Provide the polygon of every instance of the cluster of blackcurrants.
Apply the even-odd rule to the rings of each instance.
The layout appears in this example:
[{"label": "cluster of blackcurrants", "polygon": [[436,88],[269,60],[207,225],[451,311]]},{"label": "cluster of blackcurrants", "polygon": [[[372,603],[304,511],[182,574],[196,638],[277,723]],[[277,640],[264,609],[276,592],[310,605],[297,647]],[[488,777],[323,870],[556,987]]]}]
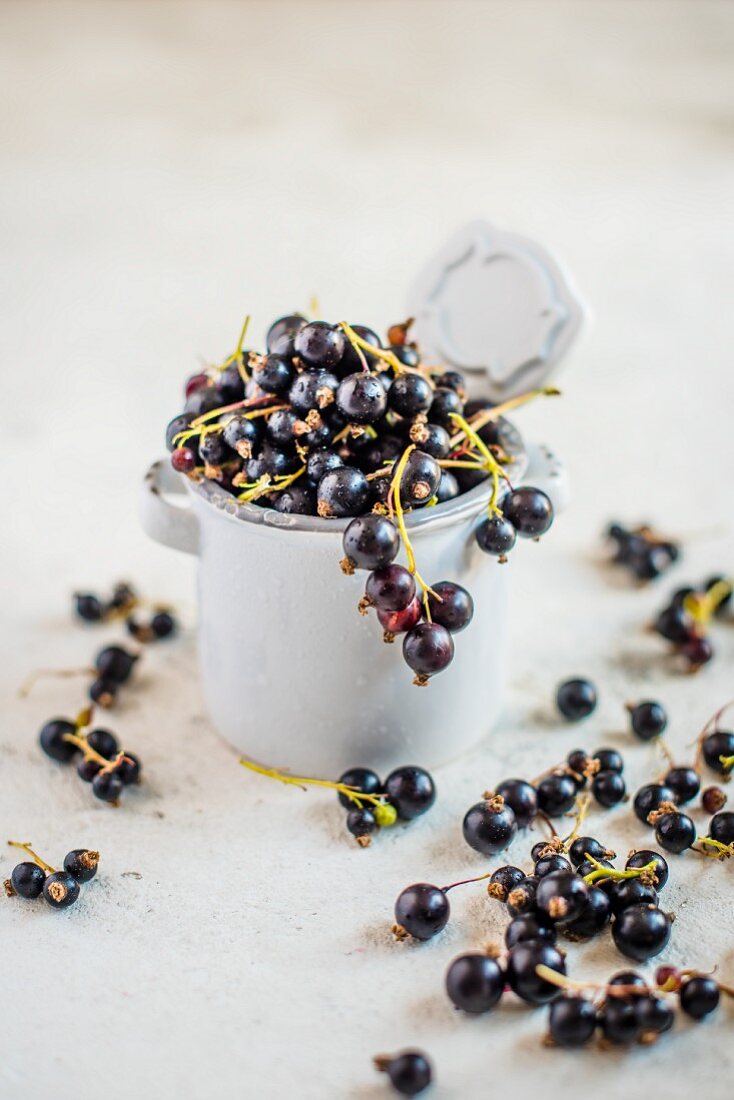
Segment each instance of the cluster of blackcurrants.
[{"label": "cluster of blackcurrants", "polygon": [[[387,347],[370,327],[307,320],[298,314],[279,318],[267,331],[265,356],[241,348],[222,365],[188,379],[184,411],[167,425],[166,440],[174,469],[191,477],[212,479],[241,501],[287,513],[337,519],[359,517],[345,536],[344,570],[370,569],[362,610],[375,606],[388,638],[404,632],[403,654],[421,686],[453,660],[453,633],[467,625],[472,615],[471,596],[448,580],[430,589],[419,575],[402,513],[445,503],[492,477],[489,515],[475,531],[481,549],[504,560],[519,535],[537,540],[552,524],[554,510],[545,492],[528,487],[498,491],[507,480],[500,414],[488,401],[466,401],[463,375],[422,366],[416,345],[407,342],[410,322],[390,327]],[[409,568],[394,564],[402,540]]]},{"label": "cluster of blackcurrants", "polygon": [[338,794],[339,802],[348,810],[346,822],[347,828],[361,846],[368,846],[372,835],[379,827],[392,827],[398,820],[409,821],[427,812],[435,803],[436,789],[432,777],[425,769],[415,766],[402,766],[393,770],[383,782],[373,770],[361,767],[348,769],[339,779],[338,786],[349,790],[340,790]]},{"label": "cluster of blackcurrants", "polygon": [[657,615],[652,625],[653,631],[672,644],[674,655],[678,656],[688,671],[695,672],[714,657],[714,648],[706,630],[713,619],[734,621],[731,613],[733,585],[731,579],[715,575],[698,588],[686,586],[675,591],[666,605]]},{"label": "cluster of blackcurrants", "polygon": [[115,645],[103,647],[95,656],[93,673],[95,677],[88,688],[88,694],[91,701],[107,709],[111,708],[116,702],[120,687],[129,681],[139,656],[130,652],[123,647]]},{"label": "cluster of blackcurrants", "polygon": [[115,586],[110,600],[104,601],[92,593],[75,593],[73,598],[76,615],[85,622],[94,623],[103,623],[124,617],[128,633],[140,643],[147,643],[169,637],[176,632],[177,624],[171,609],[164,607],[157,607],[146,622],[141,622],[139,618],[132,613],[140,604],[139,596],[128,582],[120,582]]},{"label": "cluster of blackcurrants", "polygon": [[675,542],[658,534],[648,525],[641,525],[633,529],[627,529],[619,523],[611,523],[607,529],[606,536],[616,545],[612,560],[625,567],[636,580],[644,582],[655,580],[680,558],[680,546]]},{"label": "cluster of blackcurrants", "polygon": [[32,900],[42,896],[52,908],[64,908],[76,903],[80,892],[80,884],[90,881],[96,874],[100,856],[98,851],[83,849],[72,850],[64,857],[63,870],[57,870],[36,855],[28,844],[8,840],[10,846],[21,849],[31,856],[31,861],[24,861],[15,866],[10,877],[4,884],[7,897],[17,896]]},{"label": "cluster of blackcurrants", "polygon": [[40,731],[39,739],[42,750],[52,759],[65,765],[77,760],[77,773],[83,781],[91,784],[93,794],[102,801],[116,805],[125,787],[139,783],[141,778],[141,765],[138,757],[129,752],[121,750],[117,739],[113,733],[105,729],[97,728],[84,732],[91,721],[91,711],[85,711],[74,721],[63,718],[54,719],[46,723]]}]

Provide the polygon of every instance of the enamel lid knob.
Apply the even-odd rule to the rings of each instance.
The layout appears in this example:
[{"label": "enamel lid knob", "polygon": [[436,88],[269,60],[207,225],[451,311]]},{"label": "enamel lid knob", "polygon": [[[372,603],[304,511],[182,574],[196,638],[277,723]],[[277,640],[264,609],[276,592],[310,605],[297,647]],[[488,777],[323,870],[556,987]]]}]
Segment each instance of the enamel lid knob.
[{"label": "enamel lid knob", "polygon": [[467,374],[483,375],[481,389],[492,400],[499,402],[548,383],[581,329],[587,311],[556,259],[537,242],[477,220],[460,229],[427,264],[416,279],[408,295],[408,312],[415,320],[410,334],[419,344],[424,360],[453,367]]}]

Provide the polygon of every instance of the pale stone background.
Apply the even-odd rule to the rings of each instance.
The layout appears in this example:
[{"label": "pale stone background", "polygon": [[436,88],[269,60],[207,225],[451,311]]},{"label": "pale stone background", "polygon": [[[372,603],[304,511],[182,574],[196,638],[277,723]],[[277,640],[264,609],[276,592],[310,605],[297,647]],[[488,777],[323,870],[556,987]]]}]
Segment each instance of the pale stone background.
[{"label": "pale stone background", "polygon": [[[695,680],[673,676],[641,626],[672,586],[732,567],[732,258],[734,5],[714,2],[603,3],[77,3],[24,1],[0,5],[3,419],[8,470],[2,552],[4,646],[0,837],[30,838],[53,860],[80,843],[103,850],[102,871],[77,908],[64,914],[4,900],[0,1096],[5,1097],[361,1097],[386,1095],[369,1059],[385,1048],[419,1044],[435,1059],[438,1098],[457,1098],[488,1090],[575,1098],[618,1094],[723,1097],[732,1093],[731,1005],[703,1026],[683,1025],[656,1050],[572,1056],[540,1048],[545,1016],[509,1003],[486,1019],[462,1020],[446,1004],[441,977],[452,955],[500,934],[504,919],[476,887],[455,895],[455,919],[440,940],[422,947],[394,946],[388,932],[394,895],[415,878],[445,882],[483,868],[457,835],[461,814],[483,789],[508,773],[535,774],[576,746],[611,742],[626,751],[631,786],[657,771],[657,756],[624,733],[622,701],[653,693],[672,713],[670,744],[681,757],[707,715],[733,694],[733,632],[717,630],[718,661]],[[523,546],[515,558],[514,676],[506,721],[482,750],[437,774],[441,798],[430,818],[383,836],[366,853],[350,846],[331,797],[277,788],[244,773],[200,713],[192,636],[150,653],[139,683],[110,723],[143,758],[149,782],[116,812],[92,801],[89,790],[39,755],[34,733],[44,719],[79,705],[73,683],[48,683],[22,704],[14,691],[31,666],[85,664],[102,636],[69,623],[68,592],[129,575],[154,596],[176,600],[194,624],[192,562],[147,542],[136,522],[137,483],[177,405],[180,380],[204,357],[227,353],[247,310],[259,335],[272,317],[319,294],[325,315],[385,324],[401,315],[403,294],[417,266],[457,225],[478,214],[540,238],[563,256],[596,312],[596,324],[567,374],[565,399],[522,413],[524,430],[543,434],[569,460],[574,505],[541,547]],[[678,916],[667,958],[734,976],[732,867],[676,859],[664,901]],[[599,529],[611,516],[653,520],[686,540],[685,560],[658,590],[634,591],[600,565]],[[549,704],[556,680],[578,671],[595,676],[603,697],[598,713],[582,731],[556,725]],[[603,939],[571,954],[575,976],[607,975],[623,963]],[[592,825],[622,850],[642,835],[622,808]]]}]

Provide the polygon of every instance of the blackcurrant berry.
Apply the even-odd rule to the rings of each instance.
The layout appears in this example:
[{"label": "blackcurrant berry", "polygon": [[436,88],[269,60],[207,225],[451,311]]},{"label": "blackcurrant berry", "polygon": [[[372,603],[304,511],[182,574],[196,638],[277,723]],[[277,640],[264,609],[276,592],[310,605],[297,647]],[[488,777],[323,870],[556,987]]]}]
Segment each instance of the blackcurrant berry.
[{"label": "blackcurrant berry", "polygon": [[199,454],[204,463],[208,466],[217,467],[227,460],[228,454],[228,448],[220,433],[208,432],[202,432],[199,444]]},{"label": "blackcurrant berry", "polygon": [[356,568],[373,570],[389,565],[397,554],[400,542],[396,527],[387,517],[377,514],[369,514],[353,519],[345,531],[343,537],[343,547],[345,555]]},{"label": "blackcurrant berry", "polygon": [[[339,784],[355,788],[355,792],[371,795],[379,794],[382,789],[381,779],[373,770],[362,767],[355,767],[349,769],[339,777]],[[354,809],[356,804],[344,794],[340,792],[337,797],[341,805],[349,810]]]},{"label": "blackcurrant berry", "polygon": [[598,772],[592,779],[592,792],[597,802],[608,808],[619,804],[626,797],[626,785],[623,777],[619,772],[609,770]]},{"label": "blackcurrant berry", "polygon": [[448,898],[445,892],[437,886],[424,883],[418,883],[403,889],[395,904],[395,918],[397,925],[417,940],[426,941],[434,937],[445,927],[450,915],[450,907]]},{"label": "blackcurrant berry", "polygon": [[557,986],[540,977],[537,972],[537,966],[545,966],[561,975],[565,975],[565,959],[553,945],[540,941],[520,942],[509,952],[506,969],[506,979],[511,988],[522,1000],[535,1005],[545,1004],[557,998],[561,991]]},{"label": "blackcurrant berry", "polygon": [[486,1012],[495,1006],[500,999],[504,988],[504,976],[497,962],[485,954],[464,954],[453,960],[448,969],[445,980],[447,993],[450,999],[456,1007],[468,1013],[477,1014]]},{"label": "blackcurrant berry", "polygon": [[118,683],[110,679],[100,677],[94,680],[90,685],[88,689],[88,694],[91,701],[96,703],[106,709],[112,707],[115,701],[119,687]]},{"label": "blackcurrant berry", "polygon": [[93,729],[87,735],[87,741],[90,747],[97,753],[107,759],[112,759],[119,751],[119,744],[117,739],[114,734],[107,730],[103,729]]},{"label": "blackcurrant berry", "polygon": [[597,695],[595,687],[590,681],[583,679],[571,679],[560,684],[556,693],[556,701],[558,708],[562,715],[571,721],[579,721],[589,716],[594,710],[597,704]]},{"label": "blackcurrant berry", "polygon": [[411,367],[417,367],[420,362],[420,356],[417,349],[410,344],[405,343],[391,344],[389,349],[392,353],[403,365]]},{"label": "blackcurrant berry", "polygon": [[725,812],[716,813],[712,818],[709,827],[708,836],[724,845],[734,845],[734,812]]},{"label": "blackcurrant berry", "polygon": [[727,794],[719,787],[713,786],[708,788],[702,793],[701,800],[702,809],[707,813],[712,814],[718,813],[727,803]]},{"label": "blackcurrant berry", "polygon": [[662,637],[676,644],[683,644],[690,640],[692,632],[692,620],[682,606],[671,606],[660,612],[653,623],[653,630]]},{"label": "blackcurrant berry", "polygon": [[394,612],[405,610],[412,602],[415,597],[415,579],[409,571],[400,565],[392,564],[374,571],[368,576],[365,587],[365,599],[369,607],[373,606],[379,610]]},{"label": "blackcurrant berry", "polygon": [[403,655],[406,662],[416,674],[416,678],[420,681],[444,670],[452,661],[454,654],[454,644],[451,634],[441,624],[422,622],[405,634],[403,642]]},{"label": "blackcurrant berry", "polygon": [[431,407],[434,391],[428,380],[419,374],[405,372],[393,381],[388,394],[389,407],[401,416],[412,418],[421,413],[425,412]]},{"label": "blackcurrant berry", "polygon": [[635,1041],[640,1033],[641,1025],[637,1014],[635,1002],[624,998],[616,997],[609,997],[602,1008],[599,1021],[600,1029],[604,1037],[607,1041],[616,1045],[628,1045]]},{"label": "blackcurrant berry", "polygon": [[[239,371],[237,362],[233,361],[227,366],[220,370],[215,382],[221,405],[228,405],[240,401],[244,398],[245,384]],[[240,362],[246,365],[250,353],[244,352]]]},{"label": "blackcurrant berry", "polygon": [[587,772],[591,763],[591,759],[585,751],[580,749],[576,749],[569,753],[566,760],[568,767],[574,774],[574,778],[577,784],[579,790],[585,788],[588,781],[587,776]]},{"label": "blackcurrant berry", "polygon": [[593,760],[597,761],[599,765],[599,771],[610,771],[622,773],[624,769],[624,763],[621,755],[617,750],[605,748],[594,751]]},{"label": "blackcurrant berry", "polygon": [[535,912],[536,908],[536,897],[539,880],[534,876],[526,876],[524,880],[512,889],[507,896],[507,908],[511,917],[515,918],[525,914]]},{"label": "blackcurrant berry", "polygon": [[697,796],[700,790],[701,780],[697,771],[691,767],[674,767],[669,770],[662,782],[675,793],[673,801],[680,805],[690,802]]},{"label": "blackcurrant berry", "polygon": [[594,1005],[588,1000],[579,996],[563,996],[551,1004],[549,1015],[549,1036],[556,1045],[563,1047],[576,1047],[584,1045],[592,1036],[596,1028],[597,1016]]},{"label": "blackcurrant berry", "polygon": [[[466,381],[464,375],[457,371],[453,370],[448,370],[441,374],[436,380],[436,386],[446,388],[453,389],[463,401],[466,393]],[[491,408],[486,403],[484,407]],[[472,414],[467,412],[467,416]]]},{"label": "blackcurrant berry", "polygon": [[504,499],[502,503],[503,514],[515,528],[519,537],[537,539],[548,531],[552,524],[554,516],[553,507],[549,497],[539,488],[523,487],[510,492]]},{"label": "blackcurrant berry", "polygon": [[45,724],[39,733],[39,739],[42,750],[51,758],[62,763],[69,763],[79,751],[77,747],[64,739],[64,735],[69,734],[73,735],[77,732],[76,727],[73,723],[65,719],[54,719]]},{"label": "blackcurrant berry", "polygon": [[400,1094],[406,1096],[414,1096],[424,1091],[431,1084],[432,1076],[431,1065],[425,1055],[417,1051],[407,1051],[389,1058],[375,1058],[375,1062],[377,1069],[387,1074],[393,1088]]},{"label": "blackcurrant berry", "polygon": [[516,943],[538,941],[555,944],[557,937],[555,926],[542,914],[533,912],[519,915],[510,922],[505,931],[505,942],[508,949],[514,947]]},{"label": "blackcurrant berry", "polygon": [[197,388],[187,395],[184,407],[184,413],[190,414],[192,419],[197,418],[216,409],[221,406],[221,397],[216,387],[212,383],[208,383]]},{"label": "blackcurrant berry", "polygon": [[720,989],[715,980],[705,975],[691,976],[682,983],[679,994],[681,1010],[692,1018],[698,1020],[703,1019],[717,1008],[720,998]]},{"label": "blackcurrant berry", "polygon": [[193,418],[192,413],[183,413],[173,418],[166,427],[165,438],[166,449],[170,452],[174,452],[175,446],[174,441],[177,435],[187,430]]},{"label": "blackcurrant berry", "polygon": [[[449,435],[444,427],[430,423],[419,427],[414,425],[409,431],[409,438],[419,446],[421,451],[436,459],[444,459],[448,457],[451,448]],[[449,471],[442,470],[442,474]]]},{"label": "blackcurrant berry", "polygon": [[377,829],[377,823],[373,811],[367,807],[360,809],[352,809],[347,814],[346,823],[347,829],[353,836],[359,840],[369,836]]},{"label": "blackcurrant berry", "polygon": [[279,355],[269,354],[265,357],[257,357],[252,372],[252,377],[257,386],[266,393],[284,396],[288,393],[295,377],[295,370],[290,360]]},{"label": "blackcurrant berry", "polygon": [[69,852],[64,858],[64,870],[73,876],[76,881],[82,883],[89,881],[96,875],[99,861],[99,852],[85,849],[79,849]]},{"label": "blackcurrant berry", "polygon": [[502,559],[513,549],[517,536],[516,528],[503,516],[493,515],[482,521],[476,529],[475,536],[478,546],[486,553]]},{"label": "blackcurrant berry", "polygon": [[329,369],[337,365],[342,359],[347,343],[346,337],[341,329],[323,321],[313,321],[302,326],[295,336],[294,347],[295,354],[308,366]]},{"label": "blackcurrant berry", "polygon": [[125,786],[135,784],[140,782],[141,772],[141,764],[138,758],[133,754],[126,751],[124,755],[117,764],[115,768],[115,773],[120,779]]},{"label": "blackcurrant berry", "polygon": [[538,810],[538,798],[536,790],[531,784],[522,779],[511,778],[500,783],[496,789],[495,793],[502,796],[505,802],[513,811],[519,828],[526,828],[533,822]]},{"label": "blackcurrant berry", "polygon": [[374,424],[382,418],[387,408],[387,396],[384,388],[377,377],[369,373],[361,371],[345,377],[338,387],[336,394],[336,406],[349,423],[360,424]]},{"label": "blackcurrant berry", "polygon": [[415,766],[403,766],[393,770],[387,777],[384,784],[384,789],[389,801],[396,809],[399,817],[404,820],[411,820],[427,812],[435,802],[436,790],[432,776],[425,769]]},{"label": "blackcurrant berry", "polygon": [[451,416],[456,414],[461,415],[463,410],[463,401],[454,389],[441,387],[437,387],[433,395],[433,400],[428,413],[428,418],[430,422],[439,424],[445,427],[450,433],[456,430],[456,425]]},{"label": "blackcurrant berry", "polygon": [[118,685],[127,682],[139,657],[118,646],[113,645],[104,648],[96,655],[95,666],[100,678],[111,681]]},{"label": "blackcurrant berry", "polygon": [[266,337],[266,347],[269,352],[276,352],[291,357],[294,353],[293,342],[297,334],[306,323],[306,319],[297,314],[281,317],[273,323],[268,330]]},{"label": "blackcurrant berry", "polygon": [[542,878],[556,871],[568,871],[572,869],[571,864],[567,858],[559,853],[554,852],[541,856],[536,862],[534,868],[534,873],[538,878]]},{"label": "blackcurrant berry", "polygon": [[709,639],[701,635],[693,634],[688,640],[681,644],[679,650],[681,655],[687,663],[691,671],[696,671],[701,667],[709,662],[714,657],[714,649]]},{"label": "blackcurrant berry", "polygon": [[47,875],[43,884],[43,892],[45,900],[54,908],[62,908],[72,905],[78,898],[80,890],[78,882],[68,871],[58,871]]},{"label": "blackcurrant berry", "polygon": [[488,890],[489,896],[504,902],[511,890],[525,880],[527,874],[519,868],[508,865],[499,868],[492,873],[489,883]]},{"label": "blackcurrant berry", "polygon": [[660,703],[652,701],[645,701],[628,708],[632,730],[640,740],[649,741],[661,735],[667,726],[667,715]]},{"label": "blackcurrant berry", "polygon": [[642,1042],[649,1042],[651,1038],[670,1030],[674,1022],[674,1014],[672,1008],[661,997],[651,996],[640,997],[635,1004],[635,1010],[640,1028],[640,1038]]},{"label": "blackcurrant berry", "polygon": [[469,809],[464,817],[462,827],[464,838],[473,849],[485,855],[492,855],[504,850],[513,839],[517,831],[517,824],[514,813],[509,806],[505,805],[501,796],[493,796],[475,804]]},{"label": "blackcurrant berry", "polygon": [[363,472],[355,467],[344,466],[329,471],[322,476],[317,488],[317,507],[318,515],[324,518],[337,518],[359,515],[366,507],[370,494],[369,484]]},{"label": "blackcurrant berry", "polygon": [[648,987],[644,978],[635,972],[626,970],[618,972],[609,980],[608,985],[616,988],[623,987],[627,990],[623,999],[632,999],[637,1000],[642,997],[648,995]]},{"label": "blackcurrant berry", "polygon": [[573,865],[577,867],[590,857],[599,860],[609,860],[614,858],[615,853],[609,849],[595,838],[583,836],[575,839],[570,845],[568,854]]},{"label": "blackcurrant berry", "polygon": [[91,783],[94,778],[101,768],[102,764],[95,760],[82,758],[77,765],[77,773],[82,781]]},{"label": "blackcurrant berry", "polygon": [[694,823],[688,815],[677,812],[664,813],[655,823],[655,835],[658,844],[666,850],[678,854],[692,847],[696,839],[696,828]]},{"label": "blackcurrant berry", "polygon": [[174,449],[171,455],[171,464],[176,471],[180,473],[190,473],[197,467],[197,455],[191,446],[184,446]]},{"label": "blackcurrant berry", "polygon": [[570,870],[558,870],[550,873],[541,878],[536,892],[536,906],[540,912],[546,914],[549,919],[559,924],[575,920],[584,911],[588,898],[588,886],[580,875]]},{"label": "blackcurrant berry", "polygon": [[13,891],[22,898],[31,900],[39,897],[42,892],[47,873],[39,866],[33,862],[27,861],[16,865],[11,873],[10,882]]},{"label": "blackcurrant berry", "polygon": [[408,607],[401,611],[392,612],[377,610],[377,617],[386,635],[386,640],[391,641],[393,635],[409,632],[421,620],[423,606],[420,600],[416,595]]},{"label": "blackcurrant berry", "polygon": [[597,885],[593,885],[588,888],[588,895],[586,903],[580,914],[573,920],[563,924],[562,931],[567,938],[576,941],[590,939],[604,928],[611,914],[611,903],[607,892]]},{"label": "blackcurrant berry", "polygon": [[458,633],[467,627],[472,620],[474,612],[474,602],[468,591],[459,584],[449,581],[442,581],[432,585],[434,595],[429,593],[428,600],[432,621],[444,626],[451,633]]},{"label": "blackcurrant berry", "polygon": [[104,616],[104,608],[98,597],[92,594],[77,593],[74,597],[75,610],[78,617],[87,622],[100,622]]},{"label": "blackcurrant berry", "polygon": [[435,496],[441,477],[441,469],[436,459],[422,451],[414,450],[409,455],[404,468],[400,483],[401,501],[405,507],[418,507],[424,505]]},{"label": "blackcurrant berry", "polygon": [[615,916],[631,905],[642,904],[658,905],[658,891],[651,885],[642,882],[639,877],[610,883],[608,894],[612,910]]},{"label": "blackcurrant berry", "polygon": [[650,850],[638,850],[629,856],[625,865],[625,869],[638,869],[646,866],[653,861],[655,865],[653,873],[654,877],[654,885],[658,890],[662,890],[667,882],[669,875],[669,870],[667,862],[660,853]]},{"label": "blackcurrant berry", "polygon": [[577,790],[576,784],[571,776],[564,772],[557,772],[541,779],[536,788],[539,808],[550,817],[556,817],[561,816],[569,811],[575,802]]},{"label": "blackcurrant berry", "polygon": [[439,504],[452,499],[459,495],[460,491],[458,482],[450,470],[442,470],[441,477],[436,493],[436,500]]},{"label": "blackcurrant berry", "polygon": [[344,462],[341,456],[334,451],[326,448],[320,448],[310,452],[306,461],[306,476],[310,483],[316,486],[321,479],[327,472],[344,466]]},{"label": "blackcurrant berry", "polygon": [[92,789],[94,796],[103,801],[111,803],[116,803],[121,795],[124,785],[116,769],[109,771],[105,770],[98,773],[92,781]]},{"label": "blackcurrant berry", "polygon": [[650,813],[657,810],[664,802],[675,803],[675,793],[672,789],[661,783],[646,784],[638,790],[633,801],[634,813],[641,822],[648,824],[648,817]]},{"label": "blackcurrant berry", "polygon": [[643,962],[659,954],[668,943],[671,931],[671,921],[669,916],[654,905],[638,904],[624,909],[614,920],[612,926],[612,933],[615,944],[622,954],[639,962]]},{"label": "blackcurrant berry", "polygon": [[721,775],[729,775],[732,768],[722,763],[721,757],[728,758],[734,756],[734,733],[726,731],[717,731],[710,734],[703,739],[701,747],[704,759],[709,768]]}]

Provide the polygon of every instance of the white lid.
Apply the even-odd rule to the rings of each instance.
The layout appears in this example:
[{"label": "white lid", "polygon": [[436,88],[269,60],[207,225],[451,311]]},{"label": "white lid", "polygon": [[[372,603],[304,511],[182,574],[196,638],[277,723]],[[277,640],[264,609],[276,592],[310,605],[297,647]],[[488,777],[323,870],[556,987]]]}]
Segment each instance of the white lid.
[{"label": "white lid", "polygon": [[530,239],[496,229],[488,223],[476,220],[455,233],[418,275],[408,295],[408,314],[416,319],[412,331],[426,360],[448,365],[466,373],[483,372],[482,388],[492,400],[502,401],[549,382],[559,362],[580,331],[585,315],[584,307],[556,259],[545,248]]}]

